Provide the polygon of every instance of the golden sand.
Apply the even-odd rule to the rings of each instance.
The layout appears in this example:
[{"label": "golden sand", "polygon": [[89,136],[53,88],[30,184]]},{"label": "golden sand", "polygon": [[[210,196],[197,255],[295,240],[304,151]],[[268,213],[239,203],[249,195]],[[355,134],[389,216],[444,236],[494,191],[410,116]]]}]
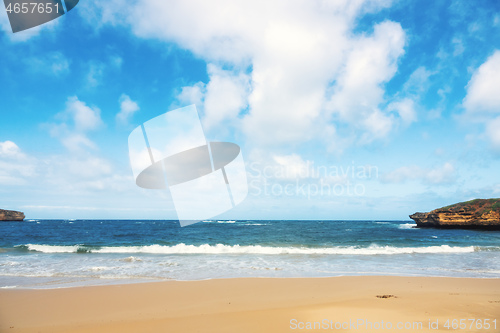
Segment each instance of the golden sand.
[{"label": "golden sand", "polygon": [[[375,332],[388,331],[389,324],[394,332],[472,332],[495,333],[500,332],[500,279],[484,279],[416,277],[355,276],[350,277],[316,278],[257,278],[225,279],[198,281],[176,281],[122,285],[79,287],[47,290],[24,290],[8,289],[0,290],[0,332],[94,332],[253,332]],[[467,329],[459,328],[464,322]],[[484,327],[487,322],[490,326],[489,330]],[[496,319],[496,330],[492,325]],[[449,328],[445,327],[447,320]]]}]

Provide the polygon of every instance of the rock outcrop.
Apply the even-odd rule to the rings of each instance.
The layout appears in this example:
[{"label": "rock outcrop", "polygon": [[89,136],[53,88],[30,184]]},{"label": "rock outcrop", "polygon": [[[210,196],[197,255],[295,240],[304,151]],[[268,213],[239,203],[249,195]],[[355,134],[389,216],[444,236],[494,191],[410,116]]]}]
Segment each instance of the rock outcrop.
[{"label": "rock outcrop", "polygon": [[418,227],[450,228],[473,229],[477,229],[500,230],[500,199],[476,199],[469,201],[455,204],[437,209],[427,213],[416,213],[410,216],[416,223]]},{"label": "rock outcrop", "polygon": [[14,211],[10,210],[6,210],[0,209],[0,221],[23,221],[25,217],[24,213],[22,212]]}]

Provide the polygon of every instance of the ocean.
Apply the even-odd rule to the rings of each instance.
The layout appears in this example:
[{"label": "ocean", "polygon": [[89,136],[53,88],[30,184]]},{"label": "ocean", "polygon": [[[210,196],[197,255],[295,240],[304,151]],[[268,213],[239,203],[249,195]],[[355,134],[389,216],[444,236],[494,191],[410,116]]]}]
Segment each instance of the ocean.
[{"label": "ocean", "polygon": [[417,229],[411,221],[283,221],[271,220],[205,221],[181,229],[177,221],[142,220],[27,220],[23,222],[0,222],[0,288],[56,288],[74,286],[170,280],[191,280],[244,277],[325,277],[349,275],[446,276],[453,277],[500,278],[500,231]]}]

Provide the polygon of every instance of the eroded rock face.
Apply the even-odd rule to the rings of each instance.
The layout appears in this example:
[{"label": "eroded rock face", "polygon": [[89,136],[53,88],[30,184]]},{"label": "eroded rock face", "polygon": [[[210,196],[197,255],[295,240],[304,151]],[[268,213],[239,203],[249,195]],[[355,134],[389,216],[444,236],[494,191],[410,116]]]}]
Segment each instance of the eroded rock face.
[{"label": "eroded rock face", "polygon": [[24,213],[22,212],[14,211],[10,210],[6,210],[0,209],[0,221],[23,221],[25,217]]},{"label": "eroded rock face", "polygon": [[483,229],[500,230],[500,199],[477,199],[470,201],[464,202],[437,209],[427,213],[416,213],[410,216],[416,223],[418,227],[452,228],[475,229]]}]

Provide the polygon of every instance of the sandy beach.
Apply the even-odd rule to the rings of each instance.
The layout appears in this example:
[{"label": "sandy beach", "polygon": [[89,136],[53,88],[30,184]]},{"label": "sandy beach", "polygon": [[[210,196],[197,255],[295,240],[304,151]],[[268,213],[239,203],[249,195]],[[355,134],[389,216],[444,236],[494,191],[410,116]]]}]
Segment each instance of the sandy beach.
[{"label": "sandy beach", "polygon": [[[390,328],[402,332],[500,332],[500,279],[484,279],[415,277],[350,276],[352,277],[270,279],[266,278],[238,279],[225,279],[198,281],[176,281],[122,285],[77,287],[45,290],[0,289],[0,332],[276,332],[309,331],[345,331],[373,332]],[[445,327],[448,320],[449,328]]]}]

